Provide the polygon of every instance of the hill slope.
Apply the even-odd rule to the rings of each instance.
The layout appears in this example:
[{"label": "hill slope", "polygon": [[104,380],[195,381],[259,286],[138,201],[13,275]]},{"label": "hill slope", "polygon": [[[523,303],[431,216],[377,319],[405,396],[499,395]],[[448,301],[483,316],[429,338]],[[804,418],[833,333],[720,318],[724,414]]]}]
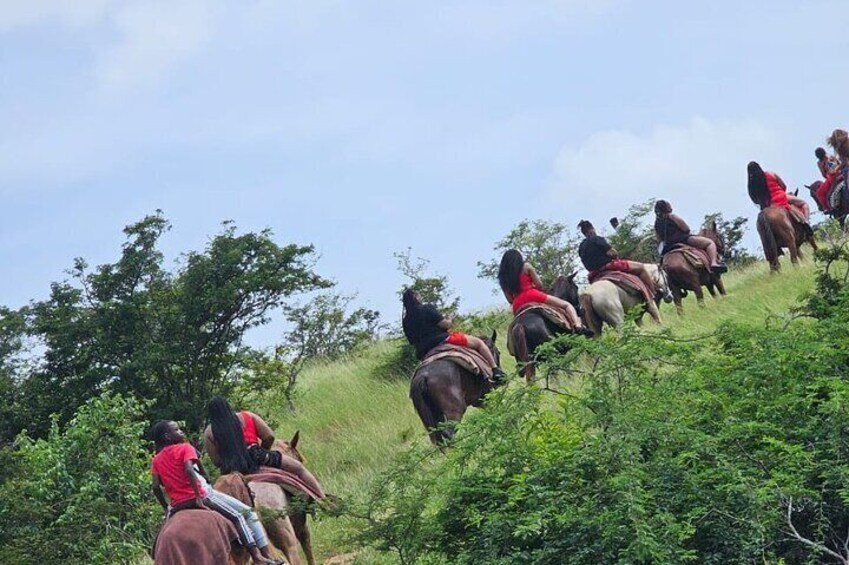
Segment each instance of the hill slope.
[{"label": "hill slope", "polygon": [[[281,437],[290,437],[296,429],[301,431],[301,447],[310,467],[324,483],[328,491],[344,498],[360,494],[398,451],[413,441],[426,441],[424,431],[408,399],[408,379],[402,374],[393,379],[377,376],[379,366],[398,346],[398,342],[378,343],[356,357],[312,368],[302,376],[297,414],[287,414],[282,398],[254,408],[278,422],[277,430]],[[763,262],[726,276],[728,297],[718,300],[707,298],[707,308],[698,308],[693,297],[685,299],[685,317],[677,318],[673,305],[663,305],[662,310],[666,325],[678,336],[708,333],[724,320],[761,324],[768,316],[784,314],[797,303],[799,296],[811,288],[815,269],[809,260],[796,270],[786,265],[783,273],[771,276]],[[356,526],[348,519],[325,519],[313,524],[313,537],[320,562],[331,556],[354,551],[346,542],[346,535]],[[380,557],[363,552],[357,557],[356,563],[383,563]],[[505,369],[511,372],[516,365],[506,353],[501,359]],[[505,328],[499,328],[501,350],[506,351],[504,340]]]}]

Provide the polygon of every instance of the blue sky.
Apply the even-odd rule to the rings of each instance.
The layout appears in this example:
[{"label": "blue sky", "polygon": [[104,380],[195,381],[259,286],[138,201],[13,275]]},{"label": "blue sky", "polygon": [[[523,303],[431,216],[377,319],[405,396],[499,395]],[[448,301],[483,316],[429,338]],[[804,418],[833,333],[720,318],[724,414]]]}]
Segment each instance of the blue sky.
[{"label": "blue sky", "polygon": [[[450,279],[466,310],[499,303],[490,282],[477,279],[476,261],[492,258],[492,244],[523,218],[544,218],[574,225],[584,216],[599,223],[650,197],[666,197],[692,225],[712,210],[754,218],[756,211],[745,195],[745,163],[754,158],[796,187],[817,177],[813,151],[835,127],[844,127],[848,81],[841,55],[847,51],[849,4],[842,2],[638,2],[631,0],[460,1],[456,2],[235,1],[33,0],[0,5],[0,193],[6,204],[0,239],[0,257],[6,272],[0,283],[0,302],[13,307],[44,296],[78,255],[94,264],[116,258],[125,225],[161,207],[174,226],[163,243],[170,261],[183,251],[201,248],[224,220],[234,220],[243,231],[271,227],[281,242],[314,243],[322,255],[317,269],[394,323],[399,313],[395,292],[402,283],[392,253],[409,247]],[[274,343],[283,330],[277,323],[254,334],[256,344]]]}]

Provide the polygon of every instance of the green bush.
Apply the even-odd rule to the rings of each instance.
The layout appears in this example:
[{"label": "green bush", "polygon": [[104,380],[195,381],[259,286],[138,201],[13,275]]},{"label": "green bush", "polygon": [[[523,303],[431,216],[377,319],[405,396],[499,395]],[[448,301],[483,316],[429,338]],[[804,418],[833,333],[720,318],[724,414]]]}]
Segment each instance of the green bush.
[{"label": "green bush", "polygon": [[825,264],[816,289],[795,315],[752,324],[727,322],[707,337],[680,339],[667,332],[646,334],[631,326],[597,340],[571,340],[568,354],[554,342],[543,351],[549,371],[572,374],[571,384],[556,392],[516,386],[490,393],[484,410],[469,412],[452,447],[445,455],[432,451],[405,455],[379,480],[365,501],[364,526],[359,542],[397,553],[404,563],[508,564],[687,563],[816,563],[849,561],[849,379],[849,293],[846,286],[846,250],[835,249],[819,254]]},{"label": "green bush", "polygon": [[161,514],[150,493],[150,455],[142,438],[149,424],[142,419],[144,404],[130,399],[105,394],[91,400],[79,409],[73,419],[61,430],[55,421],[46,439],[34,441],[23,434],[18,437],[15,448],[3,449],[1,460],[8,465],[0,489],[0,562],[7,564],[42,563],[124,563],[134,561],[151,547]]}]

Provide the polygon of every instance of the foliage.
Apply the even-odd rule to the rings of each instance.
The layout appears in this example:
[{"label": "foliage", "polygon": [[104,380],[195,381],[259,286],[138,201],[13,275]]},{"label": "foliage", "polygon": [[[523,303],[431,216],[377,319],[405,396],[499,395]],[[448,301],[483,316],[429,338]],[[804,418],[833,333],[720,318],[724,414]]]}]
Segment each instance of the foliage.
[{"label": "foliage", "polygon": [[531,221],[526,219],[522,221],[505,236],[495,244],[493,249],[498,257],[488,262],[478,261],[478,277],[497,282],[499,266],[503,252],[509,249],[516,249],[521,252],[525,260],[533,264],[546,287],[550,286],[558,276],[570,274],[577,269],[578,262],[577,255],[578,240],[563,223],[540,220]]},{"label": "foliage", "polygon": [[644,203],[632,205],[628,210],[624,218],[618,218],[614,233],[607,238],[612,247],[617,250],[621,257],[641,262],[654,263],[658,261],[658,253],[651,216],[653,212],[655,200],[653,199]]},{"label": "foliage", "polygon": [[[849,562],[849,497],[845,487],[849,473],[849,443],[845,424],[849,407],[849,296],[847,289],[849,252],[839,248],[819,257],[832,260],[820,274],[817,291],[806,298],[801,313],[816,316],[817,323],[803,317],[772,318],[761,324],[725,323],[708,335],[684,339],[665,332],[646,334],[628,324],[620,334],[609,333],[596,340],[570,340],[570,349],[551,342],[542,352],[547,370],[570,375],[569,383],[546,390],[513,386],[489,394],[485,409],[467,414],[454,445],[446,454],[423,457],[418,473],[403,458],[379,480],[367,501],[370,511],[360,542],[397,551],[400,538],[407,546],[407,562],[495,563],[656,563]],[[396,485],[391,476],[404,470],[407,481]]]},{"label": "foliage", "polygon": [[276,348],[273,359],[269,360],[286,377],[283,391],[290,410],[294,410],[293,395],[298,378],[304,368],[308,363],[317,359],[334,359],[376,339],[381,328],[379,312],[362,307],[357,308],[349,313],[349,307],[354,297],[327,293],[320,294],[305,304],[287,306],[284,310],[286,319],[290,326],[281,345]]},{"label": "foliage", "polygon": [[188,252],[176,273],[165,270],[158,240],[171,226],[160,212],[125,228],[127,238],[118,261],[89,270],[86,262],[78,258],[70,272],[71,280],[52,284],[50,298],[25,308],[28,334],[44,343],[43,362],[31,373],[22,376],[18,397],[27,399],[27,421],[18,420],[8,427],[18,430],[34,422],[37,434],[45,433],[52,413],[58,413],[62,423],[68,420],[78,406],[105,390],[153,399],[152,416],[186,420],[190,430],[200,428],[204,404],[213,393],[227,394],[231,388],[233,372],[247,351],[241,340],[247,330],[267,322],[269,311],[282,305],[291,294],[326,287],[328,283],[312,271],[313,247],[276,244],[268,232],[237,234],[234,226],[226,223],[221,233],[213,237],[202,252]]},{"label": "foliage", "polygon": [[412,258],[412,248],[408,248],[404,251],[393,254],[397,261],[398,269],[401,274],[411,281],[399,291],[399,297],[407,288],[411,288],[420,294],[423,302],[432,303],[447,317],[453,317],[458,313],[460,298],[455,296],[449,286],[447,276],[438,274],[428,274],[427,271],[430,261],[420,257]]},{"label": "foliage", "polygon": [[711,214],[707,214],[704,219],[703,226],[708,226],[715,221],[717,230],[725,245],[723,256],[724,261],[730,266],[739,267],[753,263],[757,258],[742,246],[742,240],[745,234],[748,219],[744,217],[739,216],[731,220],[726,220],[721,212]]},{"label": "foliage", "polygon": [[46,439],[34,440],[23,433],[17,440],[17,448],[0,450],[14,469],[0,485],[0,562],[9,564],[42,563],[85,563],[100,564],[135,561],[151,547],[161,512],[150,495],[149,454],[141,437],[149,424],[143,419],[144,405],[136,401],[106,392],[80,408],[72,420],[62,429],[54,419]]}]

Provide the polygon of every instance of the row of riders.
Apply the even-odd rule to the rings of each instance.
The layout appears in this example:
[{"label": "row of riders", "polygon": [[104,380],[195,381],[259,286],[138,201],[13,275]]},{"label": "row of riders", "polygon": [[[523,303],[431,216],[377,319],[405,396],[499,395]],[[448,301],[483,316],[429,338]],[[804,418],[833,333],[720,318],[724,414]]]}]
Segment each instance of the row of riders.
[{"label": "row of riders", "polygon": [[[174,421],[159,421],[150,430],[157,450],[151,465],[154,493],[167,515],[153,554],[157,564],[247,562],[248,554],[255,564],[286,563],[272,557],[270,541],[280,548],[292,565],[301,563],[296,547],[300,541],[309,564],[315,564],[306,523],[306,510],[284,512],[292,495],[329,505],[320,483],[304,465],[297,447],[297,433],[291,442],[279,441],[262,418],[248,411],[234,412],[226,400],[216,396],[207,405],[209,425],[204,432],[204,446],[222,475],[212,485],[198,453]],[[629,309],[641,303],[656,323],[660,323],[659,300],[674,301],[680,315],[682,296],[691,290],[702,303],[702,286],[726,294],[720,277],[727,269],[720,259],[725,247],[714,223],[696,235],[665,199],[656,202],[654,230],[662,255],[660,266],[623,258],[587,219],[578,225],[583,237],[578,253],[591,285],[579,291],[572,275],[559,277],[550,291],[546,290],[537,272],[517,249],[505,251],[498,272],[499,285],[515,316],[508,332],[508,346],[528,382],[534,375],[533,351],[557,333],[569,332],[590,337],[600,335],[602,322],[618,327]],[[420,361],[411,381],[411,398],[434,443],[441,444],[453,436],[452,422],[459,422],[469,405],[477,405],[489,390],[505,382],[494,335],[480,338],[451,330],[452,322],[410,288],[403,293],[402,329]],[[788,248],[795,263],[801,241],[813,242],[806,202],[791,193],[778,175],[751,161],[747,167],[749,197],[762,209],[757,222],[767,258],[774,269],[782,247]],[[849,198],[842,196],[849,176],[849,133],[836,129],[827,141],[837,151],[834,158],[818,147],[815,153],[823,180],[808,186],[820,210],[843,221],[849,212]],[[261,521],[253,507],[263,506],[279,511]],[[237,538],[244,550],[231,552],[231,545]]]},{"label": "row of riders", "polygon": [[[517,249],[504,252],[498,271],[498,283],[515,316],[508,330],[507,344],[527,382],[534,377],[533,351],[558,333],[599,336],[603,322],[615,327],[623,323],[626,311],[641,303],[656,323],[662,323],[658,307],[660,300],[674,301],[679,315],[682,311],[681,299],[691,290],[702,305],[704,285],[713,297],[726,292],[720,276],[728,270],[721,259],[725,246],[714,222],[696,235],[665,199],[656,201],[654,231],[662,257],[659,266],[622,258],[606,239],[598,234],[592,223],[584,219],[577,225],[584,237],[577,252],[588,275],[589,285],[579,291],[572,275],[559,277],[550,291],[545,289],[536,271]],[[451,330],[452,321],[444,317],[433,304],[425,304],[415,290],[409,289],[402,294],[404,335],[413,347],[420,362],[412,377],[410,396],[433,442],[439,445],[453,437],[453,424],[461,419],[468,406],[478,405],[487,392],[504,381],[494,334],[490,337],[475,337]],[[771,269],[778,270],[778,256],[788,247],[794,265],[799,257],[798,246],[807,241],[816,249],[807,203],[795,194],[789,193],[782,178],[753,161],[747,167],[749,197],[760,209],[757,225]],[[825,180],[808,186],[822,212],[835,215],[842,221],[849,211],[849,198],[842,197],[848,212],[841,212],[835,193],[841,194],[849,177],[849,133],[836,129],[828,139],[838,156],[828,156],[823,148],[816,148],[818,166]]]}]

